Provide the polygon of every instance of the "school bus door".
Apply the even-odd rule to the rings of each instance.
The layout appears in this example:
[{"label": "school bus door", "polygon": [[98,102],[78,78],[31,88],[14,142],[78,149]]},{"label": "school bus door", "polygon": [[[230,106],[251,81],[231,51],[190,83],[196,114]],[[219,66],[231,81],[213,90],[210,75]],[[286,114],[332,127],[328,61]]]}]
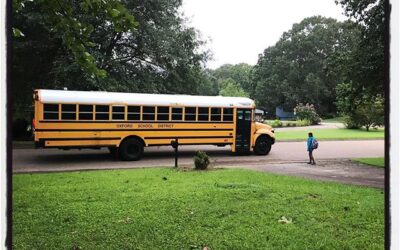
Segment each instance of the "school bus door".
[{"label": "school bus door", "polygon": [[251,141],[250,142],[251,134],[251,109],[237,109],[236,118],[236,134],[235,138],[236,142],[236,146],[235,149],[236,153],[247,153],[250,151],[250,147]]}]

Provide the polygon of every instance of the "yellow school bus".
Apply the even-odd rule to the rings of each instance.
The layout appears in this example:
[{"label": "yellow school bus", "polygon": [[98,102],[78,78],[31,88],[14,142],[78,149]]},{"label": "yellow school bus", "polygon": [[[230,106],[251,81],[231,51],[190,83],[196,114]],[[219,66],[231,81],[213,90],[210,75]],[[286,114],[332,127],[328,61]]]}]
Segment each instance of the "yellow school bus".
[{"label": "yellow school bus", "polygon": [[40,89],[34,91],[35,113],[33,122],[35,146],[45,148],[95,148],[108,147],[113,154],[117,154],[121,160],[137,160],[141,158],[144,148],[150,146],[171,145],[172,140],[178,139],[179,145],[193,145],[208,144],[220,146],[230,145],[232,151],[242,155],[252,151],[259,155],[267,155],[275,141],[274,131],[270,126],[255,122],[254,117],[255,104],[252,99],[240,97],[174,95],[89,91],[49,90]]}]

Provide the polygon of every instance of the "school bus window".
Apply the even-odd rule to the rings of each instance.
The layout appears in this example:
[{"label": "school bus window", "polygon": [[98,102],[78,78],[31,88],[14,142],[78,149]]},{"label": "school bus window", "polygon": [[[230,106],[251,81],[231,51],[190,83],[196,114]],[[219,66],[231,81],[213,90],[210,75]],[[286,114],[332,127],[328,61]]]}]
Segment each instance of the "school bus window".
[{"label": "school bus window", "polygon": [[186,107],[185,110],[185,121],[195,121],[196,119],[196,108],[194,107]]},{"label": "school bus window", "polygon": [[112,106],[112,120],[125,120],[125,106]]},{"label": "school bus window", "polygon": [[183,116],[182,115],[182,108],[172,108],[172,120],[178,121],[182,121]]},{"label": "school bus window", "polygon": [[79,105],[79,116],[78,114],[79,120],[93,120],[93,105]]},{"label": "school bus window", "polygon": [[250,110],[245,110],[244,115],[244,119],[247,121],[251,121],[251,117],[252,111]]},{"label": "school bus window", "polygon": [[198,120],[201,121],[208,121],[209,119],[209,108],[201,107],[199,107],[198,110]]},{"label": "school bus window", "polygon": [[59,105],[57,104],[45,104],[43,105],[44,115],[43,113],[44,117],[42,117],[46,120],[58,120],[59,110],[58,111]]},{"label": "school bus window", "polygon": [[211,108],[211,121],[221,121],[221,108]]},{"label": "school bus window", "polygon": [[62,104],[61,107],[62,112],[61,115],[61,119],[64,120],[75,120],[76,118],[76,105],[74,104]]},{"label": "school bus window", "polygon": [[95,116],[96,120],[109,120],[109,106],[107,105],[96,105],[95,108],[96,113]]},{"label": "school bus window", "polygon": [[148,121],[154,121],[155,119],[155,107],[145,106],[143,106],[143,120]]},{"label": "school bus window", "polygon": [[223,111],[223,120],[226,121],[233,121],[233,109],[231,108],[224,108]]},{"label": "school bus window", "polygon": [[157,120],[160,121],[168,121],[169,119],[169,107],[157,107]]},{"label": "school bus window", "polygon": [[140,119],[140,106],[128,106],[128,120],[130,120],[139,121]]}]

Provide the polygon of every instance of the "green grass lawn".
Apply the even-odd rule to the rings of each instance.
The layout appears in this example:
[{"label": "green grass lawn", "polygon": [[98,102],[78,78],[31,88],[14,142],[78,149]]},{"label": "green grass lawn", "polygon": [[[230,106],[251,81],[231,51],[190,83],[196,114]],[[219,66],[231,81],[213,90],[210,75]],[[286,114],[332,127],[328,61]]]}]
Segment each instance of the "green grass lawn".
[{"label": "green grass lawn", "polygon": [[367,132],[365,129],[348,129],[342,128],[344,129],[310,129],[310,131],[302,131],[298,130],[290,131],[276,131],[275,134],[277,140],[306,140],[308,136],[308,132],[312,132],[317,140],[324,139],[338,139],[342,140],[349,139],[384,139],[384,130],[382,129],[375,130],[373,129]]},{"label": "green grass lawn", "polygon": [[247,170],[231,169],[207,171],[182,171],[158,168],[149,169],[96,171],[43,174],[19,174],[13,176],[13,245],[15,249],[202,249],[205,245],[212,249],[384,249],[384,198],[383,191],[376,189],[306,180],[300,178],[280,176]]},{"label": "green grass lawn", "polygon": [[357,158],[352,160],[354,160],[361,163],[368,165],[379,167],[380,167],[384,168],[385,166],[384,157],[377,157],[375,158]]}]

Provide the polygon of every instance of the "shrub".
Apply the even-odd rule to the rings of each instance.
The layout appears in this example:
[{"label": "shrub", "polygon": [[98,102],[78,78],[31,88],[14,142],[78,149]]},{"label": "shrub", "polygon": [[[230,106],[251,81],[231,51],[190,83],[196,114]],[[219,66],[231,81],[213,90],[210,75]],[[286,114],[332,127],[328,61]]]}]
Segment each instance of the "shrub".
[{"label": "shrub", "polygon": [[290,121],[286,123],[285,126],[288,127],[296,127],[297,126],[297,122],[294,121],[290,122]]},{"label": "shrub", "polygon": [[370,92],[363,88],[361,90],[354,87],[352,83],[343,83],[336,86],[337,98],[336,104],[341,115],[345,116],[345,121],[346,127],[351,128],[359,128],[365,126],[368,132],[371,127],[384,126],[384,98],[379,94],[370,93]]},{"label": "shrub", "polygon": [[208,166],[210,162],[209,156],[204,152],[202,151],[197,151],[196,154],[193,159],[194,161],[196,171],[197,170],[205,170]]},{"label": "shrub", "polygon": [[269,126],[270,125],[275,128],[278,127],[282,127],[283,125],[283,124],[279,119],[275,119],[275,120],[269,122]]},{"label": "shrub", "polygon": [[294,112],[297,120],[308,120],[313,125],[319,124],[321,121],[321,119],[317,113],[313,104],[308,104],[304,105],[301,103],[300,103],[294,108]]},{"label": "shrub", "polygon": [[311,121],[307,120],[299,120],[297,123],[298,126],[307,126],[311,125]]},{"label": "shrub", "polygon": [[351,129],[358,129],[362,127],[362,125],[358,122],[357,121],[355,117],[353,116],[345,116],[344,119],[344,123],[346,127],[346,128]]}]

